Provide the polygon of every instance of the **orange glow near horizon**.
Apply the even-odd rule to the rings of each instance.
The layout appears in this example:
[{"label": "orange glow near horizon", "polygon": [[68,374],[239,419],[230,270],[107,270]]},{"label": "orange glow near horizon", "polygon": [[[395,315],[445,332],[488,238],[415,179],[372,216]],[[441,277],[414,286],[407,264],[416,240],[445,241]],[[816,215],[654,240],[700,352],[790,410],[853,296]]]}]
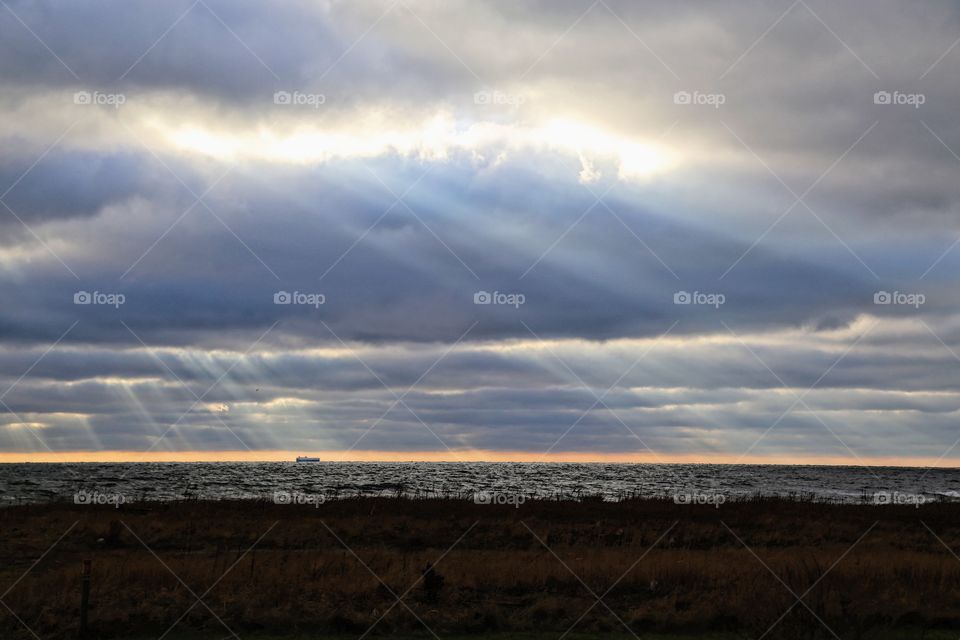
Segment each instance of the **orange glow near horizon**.
[{"label": "orange glow near horizon", "polygon": [[291,451],[238,451],[223,451],[142,452],[132,451],[89,451],[20,453],[0,452],[0,463],[117,462],[293,462],[298,455],[309,455],[330,462],[558,462],[603,463],[773,464],[792,465],[889,466],[934,467],[952,468],[957,466],[953,461],[911,457],[878,457],[857,459],[840,456],[746,456],[741,458],[738,454],[704,454],[656,455],[648,453],[552,452],[546,455],[533,452],[480,450],[399,452],[395,451],[325,451],[308,453]]}]

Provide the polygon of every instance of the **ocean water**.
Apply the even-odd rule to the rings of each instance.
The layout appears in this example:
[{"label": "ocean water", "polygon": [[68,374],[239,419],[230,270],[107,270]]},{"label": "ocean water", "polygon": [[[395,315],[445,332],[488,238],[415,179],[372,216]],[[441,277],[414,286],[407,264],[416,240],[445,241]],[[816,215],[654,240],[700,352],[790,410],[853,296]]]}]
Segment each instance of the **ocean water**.
[{"label": "ocean water", "polygon": [[678,464],[475,463],[349,463],[242,462],[236,463],[148,463],[0,464],[0,505],[72,500],[80,493],[123,496],[124,501],[197,499],[271,499],[278,494],[322,496],[324,500],[355,496],[469,497],[482,492],[548,499],[575,499],[588,496],[602,496],[610,501],[631,497],[671,497],[695,494],[722,495],[731,500],[758,494],[846,502],[874,501],[885,494],[893,502],[922,496],[921,500],[960,499],[960,469],[887,467]]}]

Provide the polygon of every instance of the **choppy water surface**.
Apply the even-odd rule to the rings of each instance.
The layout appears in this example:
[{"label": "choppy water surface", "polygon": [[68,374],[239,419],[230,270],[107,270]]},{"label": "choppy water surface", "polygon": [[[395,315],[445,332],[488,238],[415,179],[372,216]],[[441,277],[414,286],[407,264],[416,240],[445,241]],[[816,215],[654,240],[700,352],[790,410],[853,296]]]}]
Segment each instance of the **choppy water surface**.
[{"label": "choppy water surface", "polygon": [[78,491],[123,494],[127,501],[192,499],[269,498],[278,492],[299,492],[327,497],[402,495],[420,497],[469,496],[477,492],[496,492],[543,498],[574,499],[581,496],[600,495],[612,500],[633,496],[670,497],[680,492],[713,492],[735,498],[760,494],[855,502],[883,493],[960,498],[960,469],[933,469],[889,467],[784,466],[767,465],[510,463],[238,463],[0,464],[0,505],[73,499]]}]

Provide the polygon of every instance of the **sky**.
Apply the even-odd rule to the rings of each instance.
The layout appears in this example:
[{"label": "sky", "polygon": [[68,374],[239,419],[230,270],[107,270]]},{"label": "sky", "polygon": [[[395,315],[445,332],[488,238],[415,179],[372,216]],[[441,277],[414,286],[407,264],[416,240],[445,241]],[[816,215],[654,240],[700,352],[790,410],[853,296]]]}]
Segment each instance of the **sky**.
[{"label": "sky", "polygon": [[952,2],[707,2],[386,0],[262,3],[243,0],[173,0],[157,3],[2,0],[0,24],[0,461],[288,459],[302,453],[337,460],[558,460],[957,465],[960,416],[960,123],[960,6]]}]

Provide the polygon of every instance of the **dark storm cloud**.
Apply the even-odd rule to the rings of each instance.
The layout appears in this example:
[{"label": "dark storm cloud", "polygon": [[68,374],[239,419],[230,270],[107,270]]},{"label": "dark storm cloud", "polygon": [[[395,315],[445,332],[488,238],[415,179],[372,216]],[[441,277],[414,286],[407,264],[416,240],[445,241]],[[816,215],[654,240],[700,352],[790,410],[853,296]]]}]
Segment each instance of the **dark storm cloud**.
[{"label": "dark storm cloud", "polygon": [[[135,197],[151,200],[172,197],[177,189],[182,189],[151,157],[136,153],[121,153],[107,154],[91,151],[50,154],[35,166],[22,155],[11,157],[0,157],[0,184],[7,193],[3,201],[24,221],[32,225],[52,220],[95,216],[105,207],[121,204]],[[0,220],[0,225],[16,227],[21,223],[11,215],[4,215]]]},{"label": "dark storm cloud", "polygon": [[[444,357],[444,345],[355,346],[358,352],[318,353],[280,352],[243,359],[239,354],[163,351],[153,357],[140,350],[58,350],[43,358],[27,379],[17,381],[15,372],[42,353],[10,351],[2,355],[4,399],[12,411],[6,422],[17,427],[8,437],[25,436],[21,421],[57,425],[42,435],[53,446],[145,449],[169,427],[161,448],[253,447],[294,448],[309,442],[313,448],[348,448],[362,436],[363,447],[414,450],[439,446],[424,422],[450,447],[542,451],[561,441],[560,450],[643,451],[637,436],[660,453],[684,453],[687,442],[713,442],[719,450],[744,450],[774,423],[777,429],[758,451],[773,452],[802,437],[810,449],[826,452],[838,444],[831,428],[861,455],[888,455],[901,448],[936,456],[950,445],[952,423],[960,405],[956,380],[934,374],[956,370],[954,357],[916,324],[899,332],[900,350],[883,349],[885,329],[842,332],[807,343],[802,333],[738,339],[728,334],[707,342],[668,341],[655,344],[519,343],[507,351],[497,345],[462,345]],[[881,416],[894,411],[906,429],[895,429]],[[103,370],[82,364],[113,359]],[[794,411],[795,398],[816,384]],[[393,401],[411,386],[402,404]],[[858,340],[863,349],[847,353]],[[780,389],[781,380],[793,390]]]},{"label": "dark storm cloud", "polygon": [[[58,3],[46,6],[28,2],[10,2],[11,11],[0,17],[0,81],[11,86],[36,90],[65,88],[124,92],[132,99],[143,92],[162,91],[194,95],[218,103],[222,109],[251,109],[256,112],[273,106],[272,93],[279,90],[327,91],[335,108],[389,92],[403,102],[420,100],[435,90],[438,82],[465,88],[471,83],[451,61],[393,45],[375,35],[362,48],[355,45],[390,4],[372,2],[358,7],[351,3],[293,2],[270,6],[255,2],[179,1],[156,5],[139,5],[121,1],[94,4]],[[37,53],[37,41],[30,29],[57,54]],[[412,18],[396,8],[393,20]]]},{"label": "dark storm cloud", "polygon": [[[257,87],[266,92],[275,81],[267,67],[275,68],[292,79],[298,77],[308,60],[312,60],[327,47],[331,63],[342,43],[326,22],[322,12],[306,3],[291,3],[269,8],[254,2],[209,3],[209,9],[202,3],[179,1],[153,5],[113,2],[93,4],[12,2],[0,25],[5,35],[0,73],[9,84],[67,86],[84,83],[96,87],[123,87],[168,88],[231,97],[254,93]],[[35,54],[36,40],[17,18],[32,26],[32,30],[56,52],[63,65],[52,55]],[[275,36],[283,32],[282,47]],[[263,57],[266,68],[256,58]],[[256,52],[246,51],[244,43]]]},{"label": "dark storm cloud", "polygon": [[[676,319],[682,319],[680,333],[717,329],[719,318],[748,330],[769,326],[810,324],[825,316],[850,319],[873,306],[874,284],[857,271],[842,246],[831,247],[815,262],[758,249],[730,280],[717,279],[749,246],[669,218],[669,212],[645,206],[642,193],[623,200],[615,190],[585,217],[595,198],[585,189],[555,189],[550,175],[528,175],[521,183],[504,167],[482,186],[469,184],[470,167],[457,162],[436,167],[404,201],[383,216],[395,198],[361,170],[306,170],[284,175],[227,176],[206,198],[183,215],[190,199],[183,189],[171,187],[171,196],[118,208],[65,233],[85,240],[61,257],[81,279],[55,267],[45,276],[3,283],[3,295],[18,302],[0,312],[6,339],[53,339],[76,319],[81,321],[67,341],[137,344],[120,319],[151,344],[191,344],[240,330],[248,341],[279,320],[284,334],[315,343],[334,339],[318,321],[323,320],[342,340],[454,340],[478,320],[470,338],[530,337],[521,320],[540,336],[603,339],[627,335],[657,335]],[[274,305],[277,291],[321,292],[326,298],[321,308]],[[721,292],[726,298],[721,308],[675,305],[677,291]],[[526,298],[520,307],[474,305],[474,293],[483,290],[520,293]],[[123,293],[123,307],[73,304],[78,290]],[[376,171],[405,178],[423,171],[421,166],[379,162]],[[538,193],[537,201],[524,203],[521,193]],[[469,202],[459,200],[469,190]]]}]

